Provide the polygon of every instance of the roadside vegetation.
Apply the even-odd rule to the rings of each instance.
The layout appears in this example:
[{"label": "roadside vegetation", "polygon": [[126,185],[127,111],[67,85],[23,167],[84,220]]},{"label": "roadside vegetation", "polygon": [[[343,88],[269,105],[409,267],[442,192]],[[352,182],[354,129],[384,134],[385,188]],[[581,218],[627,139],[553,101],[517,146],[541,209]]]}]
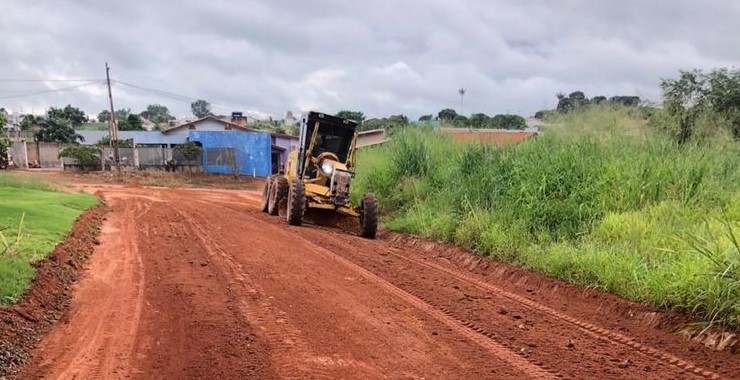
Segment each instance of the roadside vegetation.
[{"label": "roadside vegetation", "polygon": [[602,289],[636,301],[691,313],[711,323],[739,328],[740,320],[740,144],[733,138],[734,126],[706,107],[692,115],[690,134],[685,123],[688,106],[677,115],[669,109],[603,103],[550,114],[542,134],[517,145],[454,144],[446,135],[432,130],[406,130],[397,134],[389,144],[360,152],[358,178],[354,192],[374,191],[380,198],[387,228],[456,244],[480,254],[582,285]]},{"label": "roadside vegetation", "polygon": [[28,287],[34,276],[33,263],[43,258],[52,251],[55,245],[64,238],[70,230],[75,219],[85,210],[98,202],[94,196],[83,193],[70,193],[55,189],[50,184],[31,178],[9,174],[0,174],[0,305],[8,305],[16,301]]}]

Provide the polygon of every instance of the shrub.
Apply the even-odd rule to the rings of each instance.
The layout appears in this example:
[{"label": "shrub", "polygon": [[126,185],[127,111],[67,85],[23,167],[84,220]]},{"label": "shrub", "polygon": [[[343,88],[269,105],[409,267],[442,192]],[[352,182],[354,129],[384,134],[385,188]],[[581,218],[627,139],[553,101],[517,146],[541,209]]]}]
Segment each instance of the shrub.
[{"label": "shrub", "polygon": [[94,166],[100,164],[100,150],[94,146],[75,145],[64,148],[57,157],[61,158],[65,157],[74,159],[80,166]]}]

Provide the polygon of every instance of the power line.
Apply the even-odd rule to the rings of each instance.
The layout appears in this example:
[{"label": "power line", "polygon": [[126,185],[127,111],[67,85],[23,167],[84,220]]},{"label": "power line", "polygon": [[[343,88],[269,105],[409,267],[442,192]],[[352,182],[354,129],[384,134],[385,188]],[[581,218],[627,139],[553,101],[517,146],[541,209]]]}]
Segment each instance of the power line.
[{"label": "power line", "polygon": [[[170,92],[124,82],[119,80],[111,80],[111,82],[119,84],[144,91],[152,93],[169,98],[175,100],[190,103],[199,99],[200,98],[184,95],[178,94]],[[241,108],[241,106],[236,106],[220,105],[216,103],[210,103],[213,108],[217,108],[225,110],[230,111]],[[246,113],[250,113],[254,115],[262,116],[260,112],[247,110]]]},{"label": "power line", "polygon": [[0,97],[0,100],[9,99],[19,98],[24,97],[39,95],[50,93],[66,91],[80,88],[92,85],[104,83],[99,81],[94,81],[96,82],[91,82],[73,86],[55,89],[40,91],[33,92],[16,95]]},{"label": "power line", "polygon": [[0,82],[7,82],[28,83],[35,83],[58,82],[87,82],[102,81],[105,79],[99,79],[0,79]]}]

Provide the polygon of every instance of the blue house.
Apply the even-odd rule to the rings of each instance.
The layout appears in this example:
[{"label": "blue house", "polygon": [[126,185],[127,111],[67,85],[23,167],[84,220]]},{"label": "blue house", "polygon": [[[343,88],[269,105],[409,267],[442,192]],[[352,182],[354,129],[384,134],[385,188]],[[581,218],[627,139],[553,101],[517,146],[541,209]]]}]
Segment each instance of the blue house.
[{"label": "blue house", "polygon": [[254,131],[205,131],[189,130],[188,141],[199,143],[203,148],[202,165],[204,172],[211,173],[268,176],[271,172],[271,137],[270,133]]}]

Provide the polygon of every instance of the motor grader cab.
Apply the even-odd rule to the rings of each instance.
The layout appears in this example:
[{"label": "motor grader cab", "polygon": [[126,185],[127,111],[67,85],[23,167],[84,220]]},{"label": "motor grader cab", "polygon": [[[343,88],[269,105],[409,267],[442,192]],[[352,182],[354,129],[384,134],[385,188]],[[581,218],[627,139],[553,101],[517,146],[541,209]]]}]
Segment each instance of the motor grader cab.
[{"label": "motor grader cab", "polygon": [[266,180],[263,189],[261,210],[272,215],[284,215],[290,225],[301,225],[305,212],[313,210],[321,218],[332,217],[326,213],[359,219],[359,234],[363,237],[372,239],[376,235],[378,220],[378,204],[375,195],[371,193],[364,194],[358,205],[354,205],[350,198],[350,186],[354,173],[353,169],[357,140],[357,122],[316,112],[309,112],[302,115],[298,148],[290,153],[282,174],[269,176]]}]

